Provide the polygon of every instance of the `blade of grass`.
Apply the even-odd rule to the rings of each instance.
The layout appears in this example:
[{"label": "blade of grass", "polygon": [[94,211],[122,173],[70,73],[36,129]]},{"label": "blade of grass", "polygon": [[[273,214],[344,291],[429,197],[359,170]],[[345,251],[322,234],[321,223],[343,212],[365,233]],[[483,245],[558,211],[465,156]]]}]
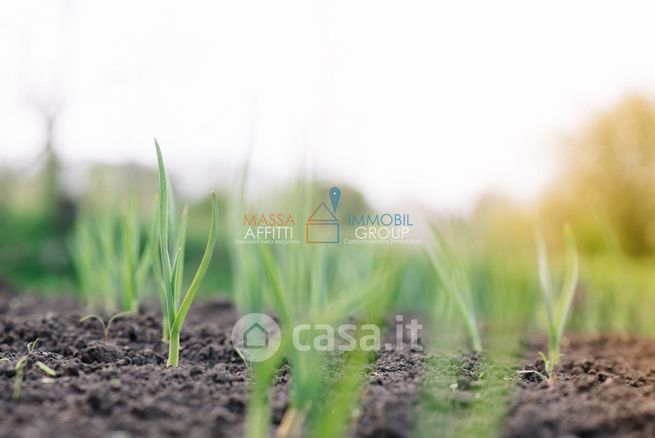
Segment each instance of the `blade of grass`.
[{"label": "blade of grass", "polygon": [[155,138],[159,175],[159,188],[160,192],[159,201],[159,223],[160,261],[162,270],[163,282],[165,289],[165,307],[167,316],[166,323],[170,334],[172,324],[175,319],[174,299],[175,293],[172,289],[172,284],[170,280],[172,276],[172,269],[168,243],[169,241],[169,203],[168,186],[163,158],[160,147]]},{"label": "blade of grass", "polygon": [[138,230],[136,205],[136,197],[132,193],[127,211],[123,216],[121,223],[122,233],[122,241],[123,251],[122,255],[123,261],[123,270],[122,274],[123,280],[123,308],[128,310],[137,311],[138,302],[137,300],[136,277],[138,250]]},{"label": "blade of grass", "polygon": [[43,373],[50,377],[55,377],[57,373],[56,372],[56,371],[51,368],[44,363],[40,361],[36,361],[35,364]]},{"label": "blade of grass", "polygon": [[561,290],[557,296],[553,296],[552,285],[548,264],[548,258],[543,237],[539,229],[536,234],[538,262],[542,290],[545,300],[548,314],[547,327],[549,350],[547,356],[541,353],[549,383],[553,384],[555,380],[554,370],[561,356],[561,341],[569,315],[576,289],[579,271],[579,264],[575,240],[572,230],[567,224],[565,228],[566,256],[564,278]]},{"label": "blade of grass", "polygon": [[212,193],[211,203],[212,209],[212,214],[210,230],[206,248],[197,271],[186,293],[174,320],[172,327],[174,331],[179,331],[182,326],[190,308],[192,302],[205,275],[212,258],[217,238],[218,218],[218,203],[216,194]]},{"label": "blade of grass", "polygon": [[447,295],[455,304],[464,322],[474,351],[482,351],[482,345],[470,288],[464,270],[462,266],[440,232],[435,228],[433,228],[433,235],[435,236],[436,248],[427,248],[426,252],[431,263],[443,288]]},{"label": "blade of grass", "polygon": [[579,262],[574,235],[569,225],[565,226],[566,254],[566,265],[568,268],[565,272],[562,293],[556,311],[556,318],[558,322],[557,333],[557,339],[561,339],[563,335],[566,324],[567,323],[577,284],[579,272]]},{"label": "blade of grass", "polygon": [[175,306],[179,306],[179,302],[180,298],[179,294],[183,287],[184,273],[185,249],[185,245],[187,232],[188,212],[188,207],[185,206],[183,210],[180,222],[178,228],[178,233],[176,241],[176,247],[179,251],[176,257],[176,265],[174,269],[175,279],[173,286],[173,290],[175,290],[176,294],[174,298]]}]

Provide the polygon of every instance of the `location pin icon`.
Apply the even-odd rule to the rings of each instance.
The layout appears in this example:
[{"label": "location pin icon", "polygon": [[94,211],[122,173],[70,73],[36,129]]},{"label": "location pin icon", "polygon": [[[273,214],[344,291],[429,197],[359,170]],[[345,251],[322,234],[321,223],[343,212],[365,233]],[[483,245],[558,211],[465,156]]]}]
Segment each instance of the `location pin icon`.
[{"label": "location pin icon", "polygon": [[332,187],[329,191],[329,198],[330,198],[334,213],[335,212],[336,214],[337,207],[340,199],[341,193],[340,189],[337,187]]}]

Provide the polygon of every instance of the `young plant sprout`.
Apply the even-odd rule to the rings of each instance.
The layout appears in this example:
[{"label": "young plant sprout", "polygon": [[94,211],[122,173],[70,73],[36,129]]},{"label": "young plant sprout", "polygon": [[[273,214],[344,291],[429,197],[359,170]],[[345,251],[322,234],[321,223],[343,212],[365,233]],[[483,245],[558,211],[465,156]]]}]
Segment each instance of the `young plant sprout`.
[{"label": "young plant sprout", "polygon": [[104,251],[107,241],[113,240],[113,220],[107,215],[101,218],[97,218],[87,213],[83,212],[76,220],[72,236],[67,243],[72,262],[76,272],[81,298],[89,308],[104,306],[105,310],[112,310],[116,307],[114,274],[111,269],[113,262],[108,260],[111,255]]},{"label": "young plant sprout", "polygon": [[137,198],[132,196],[127,209],[123,215],[120,222],[121,238],[121,257],[122,263],[119,265],[122,290],[122,307],[127,311],[138,312],[139,297],[145,286],[148,273],[153,262],[151,258],[151,253],[148,247],[154,245],[154,241],[149,240],[141,251],[140,246],[140,229],[137,210]]},{"label": "young plant sprout", "polygon": [[468,333],[472,349],[477,352],[482,351],[482,345],[477,322],[475,308],[471,288],[464,268],[454,252],[448,245],[443,236],[435,229],[434,233],[436,244],[434,248],[428,248],[426,251],[443,289],[450,300],[455,303],[456,307],[464,321],[466,329]]},{"label": "young plant sprout", "polygon": [[74,266],[77,272],[80,289],[87,304],[97,308],[98,301],[102,301],[106,311],[110,312],[119,309],[134,312],[138,311],[139,297],[144,289],[151,263],[151,252],[147,247],[154,244],[150,240],[142,250],[138,219],[136,197],[132,196],[126,209],[118,216],[111,212],[96,217],[84,212],[76,222],[73,235],[69,242],[69,249]]},{"label": "young plant sprout", "polygon": [[[282,247],[276,251],[263,244],[260,249],[260,262],[269,294],[268,298],[279,319],[282,332],[282,343],[273,357],[265,361],[250,363],[253,376],[253,385],[248,409],[249,413],[247,428],[249,436],[270,436],[270,407],[267,386],[285,359],[290,366],[292,386],[290,403],[274,435],[279,437],[322,436],[313,429],[314,421],[331,423],[338,415],[321,420],[333,407],[325,408],[325,392],[321,389],[335,385],[335,381],[314,371],[324,369],[329,361],[327,354],[315,348],[304,350],[294,348],[292,328],[305,323],[324,325],[334,327],[352,318],[365,318],[379,323],[381,314],[386,315],[398,292],[398,260],[390,257],[385,252],[374,255],[362,252],[348,263],[340,263],[344,254],[339,248],[314,246],[309,245],[298,251]],[[353,370],[365,367],[363,362],[371,356],[367,352],[358,350],[347,354],[349,365]],[[320,336],[320,330],[309,330],[299,335],[299,341],[307,345],[314,344]],[[338,388],[346,387],[353,393],[352,400],[358,400],[358,387],[355,380],[343,382]],[[340,412],[351,412],[348,397],[333,400],[339,404]],[[329,266],[336,270],[335,275],[324,275]],[[341,436],[337,433],[331,436]]]},{"label": "young plant sprout", "polygon": [[113,323],[116,319],[121,318],[128,315],[132,315],[134,313],[131,311],[123,311],[125,312],[120,312],[110,317],[106,324],[103,318],[96,314],[91,314],[83,317],[78,321],[81,323],[90,320],[94,320],[98,321],[101,326],[103,331],[103,337],[108,339],[109,331]]},{"label": "young plant sprout", "polygon": [[[20,357],[17,362],[15,368],[15,378],[13,392],[12,396],[13,400],[17,400],[20,398],[22,389],[22,384],[24,377],[25,370],[28,364],[29,357],[33,352],[35,350],[38,338],[27,344],[27,354]],[[41,361],[36,361],[35,364],[43,374],[51,378],[56,376],[56,372]]]},{"label": "young plant sprout", "polygon": [[[150,233],[150,238],[152,242],[158,242],[150,246],[152,260],[156,262],[153,264],[152,269],[154,280],[159,293],[162,312],[162,341],[168,343],[169,336],[168,329],[166,303],[166,287],[164,282],[161,264],[159,261],[161,252],[158,241],[159,229],[159,195],[156,196],[155,203],[155,207],[153,210],[152,221]],[[187,209],[184,209],[182,216],[182,221],[184,226],[186,226],[186,217]]]},{"label": "young plant sprout", "polygon": [[554,369],[561,356],[561,341],[570,310],[577,285],[579,264],[574,235],[570,227],[566,225],[565,230],[566,252],[566,266],[561,291],[555,296],[551,278],[547,252],[543,236],[539,229],[536,234],[536,240],[541,288],[546,302],[547,315],[548,349],[548,355],[539,352],[544,363],[547,381],[552,385],[555,381]]},{"label": "young plant sprout", "polygon": [[[175,244],[174,255],[171,260],[169,244],[169,226],[171,222],[169,216],[169,194],[168,185],[163,158],[159,144],[155,139],[159,173],[159,185],[158,232],[160,256],[159,265],[163,285],[161,297],[164,314],[164,323],[167,327],[169,344],[169,350],[167,366],[178,366],[181,330],[195,296],[209,266],[217,238],[218,204],[216,194],[212,193],[211,204],[212,214],[209,235],[205,251],[199,266],[186,292],[182,297],[183,288],[182,284],[184,263],[184,249],[186,236],[184,231],[178,233]],[[181,220],[185,222],[186,212]],[[181,231],[186,228],[183,224]]]}]

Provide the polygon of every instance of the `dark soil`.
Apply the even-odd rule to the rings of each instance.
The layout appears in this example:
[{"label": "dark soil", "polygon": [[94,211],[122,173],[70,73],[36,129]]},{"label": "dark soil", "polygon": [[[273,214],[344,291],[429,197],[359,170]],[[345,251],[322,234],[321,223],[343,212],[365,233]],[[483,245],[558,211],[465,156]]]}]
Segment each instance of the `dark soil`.
[{"label": "dark soil", "polygon": [[[0,358],[6,358],[0,364],[0,437],[131,437],[159,437],[174,436],[199,437],[242,436],[245,421],[249,384],[249,371],[230,344],[229,335],[238,315],[228,302],[218,299],[195,303],[183,330],[179,368],[166,368],[167,345],[161,342],[161,324],[159,312],[146,310],[140,316],[130,316],[116,320],[106,340],[96,321],[78,322],[83,312],[76,310],[73,300],[50,300],[0,291]],[[373,365],[369,383],[363,394],[362,408],[352,433],[357,436],[409,436],[421,365],[421,353],[408,350],[384,352]],[[271,395],[274,426],[279,423],[288,405],[290,382],[286,364],[280,371]],[[16,360],[27,352],[26,344],[37,338],[38,344],[28,361],[20,400],[12,400]],[[34,364],[38,359],[57,371],[56,379],[47,379]]]},{"label": "dark soil", "polygon": [[[116,320],[107,339],[103,339],[101,327],[95,320],[79,324],[80,311],[62,311],[61,304],[31,297],[9,298],[3,295],[0,299],[0,356],[10,360],[0,363],[0,436],[14,437],[69,436],[102,437],[111,436],[236,436],[241,431],[247,399],[248,373],[243,362],[232,350],[228,337],[232,325],[236,320],[236,314],[227,303],[219,301],[204,302],[195,307],[183,331],[180,368],[165,368],[167,345],[161,342],[160,317],[153,312]],[[20,400],[12,400],[16,360],[27,351],[26,344],[37,338],[38,344],[28,363]],[[55,370],[58,375],[51,383],[43,382],[44,374],[32,364],[38,359]]]},{"label": "dark soil", "polygon": [[[420,397],[425,359],[425,355],[421,349],[414,349],[406,342],[400,349],[382,352],[372,367],[367,387],[363,390],[361,411],[356,428],[356,435],[360,437],[402,437],[411,436],[413,431]],[[388,341],[392,341],[394,333],[390,331]],[[406,332],[405,341],[410,336]]]},{"label": "dark soil", "polygon": [[[610,337],[606,336],[588,337],[577,336],[570,339],[557,370],[557,382],[550,386],[535,374],[524,375],[519,382],[520,388],[510,411],[504,434],[509,437],[560,437],[564,436],[593,437],[615,436],[626,437],[655,437],[655,341],[634,337]],[[543,372],[543,365],[537,359],[524,369],[536,369]],[[531,345],[528,350],[536,352],[544,349],[543,345]]]}]

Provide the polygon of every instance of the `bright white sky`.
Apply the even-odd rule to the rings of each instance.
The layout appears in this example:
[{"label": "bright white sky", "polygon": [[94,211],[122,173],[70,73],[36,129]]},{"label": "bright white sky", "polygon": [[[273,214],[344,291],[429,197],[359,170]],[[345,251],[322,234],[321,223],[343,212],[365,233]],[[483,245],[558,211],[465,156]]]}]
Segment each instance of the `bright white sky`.
[{"label": "bright white sky", "polygon": [[596,111],[606,108],[627,92],[655,92],[655,59],[653,55],[655,3],[647,1],[584,1],[514,2],[424,1],[223,1],[219,2],[0,0],[0,162],[25,163],[37,153],[42,131],[32,100],[62,100],[59,151],[70,165],[100,160],[154,163],[152,136],[157,136],[176,175],[186,174],[187,184],[200,184],[209,171],[215,181],[244,158],[250,142],[254,144],[253,167],[266,177],[281,180],[295,174],[302,162],[308,162],[321,178],[352,183],[380,202],[420,201],[436,207],[464,208],[485,190],[496,189],[529,200],[552,176],[557,157],[550,152],[562,134],[572,132]]}]

